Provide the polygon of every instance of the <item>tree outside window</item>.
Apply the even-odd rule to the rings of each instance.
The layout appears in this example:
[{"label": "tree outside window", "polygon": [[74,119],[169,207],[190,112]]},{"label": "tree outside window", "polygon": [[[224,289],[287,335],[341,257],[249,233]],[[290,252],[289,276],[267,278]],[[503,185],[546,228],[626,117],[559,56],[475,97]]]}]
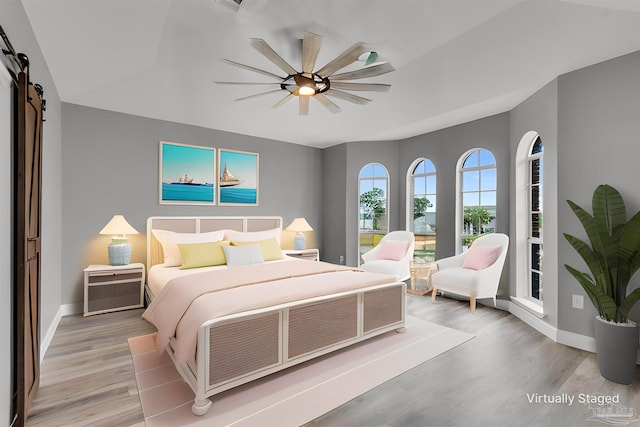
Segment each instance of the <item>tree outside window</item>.
[{"label": "tree outside window", "polygon": [[377,244],[388,231],[388,173],[385,167],[377,163],[371,163],[364,166],[361,170],[359,176],[359,253],[362,254],[377,245]]},{"label": "tree outside window", "polygon": [[379,188],[373,188],[373,189],[360,195],[360,204],[362,216],[366,221],[371,221],[373,230],[380,230],[379,218],[386,213],[386,198],[383,190]]},{"label": "tree outside window", "polygon": [[461,189],[462,208],[461,239],[461,245],[463,250],[467,247],[479,236],[483,234],[495,232],[497,185],[497,171],[495,158],[489,150],[483,149],[476,149],[467,154],[460,169]]}]

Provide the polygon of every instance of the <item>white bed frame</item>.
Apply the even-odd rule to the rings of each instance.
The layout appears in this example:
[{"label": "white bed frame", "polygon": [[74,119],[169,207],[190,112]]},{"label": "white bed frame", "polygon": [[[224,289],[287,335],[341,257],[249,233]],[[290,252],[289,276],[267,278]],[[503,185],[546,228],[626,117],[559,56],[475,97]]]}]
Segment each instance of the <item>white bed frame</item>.
[{"label": "white bed frame", "polygon": [[[226,316],[205,322],[199,327],[195,367],[191,363],[177,364],[173,351],[173,339],[166,349],[181,375],[195,393],[192,412],[197,415],[205,415],[213,403],[208,397],[229,389],[350,345],[390,331],[405,332],[405,302],[406,286],[404,282],[394,282],[386,284],[283,304]],[[155,229],[197,233],[226,229],[241,231],[260,231],[282,226],[282,217],[152,217],[147,220],[147,268],[162,262],[163,257],[162,248],[150,232]]]}]

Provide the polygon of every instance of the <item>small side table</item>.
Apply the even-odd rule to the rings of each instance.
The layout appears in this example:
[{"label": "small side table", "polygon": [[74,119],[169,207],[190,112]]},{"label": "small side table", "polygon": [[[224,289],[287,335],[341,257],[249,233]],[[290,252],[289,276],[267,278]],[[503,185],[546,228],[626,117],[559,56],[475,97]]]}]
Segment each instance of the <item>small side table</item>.
[{"label": "small side table", "polygon": [[145,266],[141,263],[134,263],[127,265],[118,266],[104,265],[91,265],[84,269],[84,316],[135,308],[144,307]]},{"label": "small side table", "polygon": [[301,259],[315,261],[319,261],[319,249],[314,249],[292,250],[287,249],[282,252],[288,256]]},{"label": "small side table", "polygon": [[419,295],[424,295],[429,293],[432,291],[431,278],[431,274],[438,271],[437,263],[418,263],[410,262],[410,276],[411,274],[410,286],[407,290],[408,293]]}]

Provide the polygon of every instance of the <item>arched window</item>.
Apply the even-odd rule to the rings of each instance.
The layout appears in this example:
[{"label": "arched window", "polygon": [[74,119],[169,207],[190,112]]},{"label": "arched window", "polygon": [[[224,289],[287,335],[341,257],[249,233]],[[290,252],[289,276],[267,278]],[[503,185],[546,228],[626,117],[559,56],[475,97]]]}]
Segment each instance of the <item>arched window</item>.
[{"label": "arched window", "polygon": [[[515,260],[516,295],[515,300],[538,316],[544,314],[543,305],[543,223],[544,167],[543,157],[544,151],[543,143],[538,133],[534,131],[529,131],[523,135],[516,150],[515,179],[516,192],[515,197],[516,215],[514,240],[515,244],[515,250],[512,256]],[[552,231],[555,226],[555,218],[547,218],[547,224]],[[552,259],[546,267],[553,269],[555,266]],[[554,299],[554,295],[548,294],[547,299]],[[548,250],[554,250],[554,245],[548,246]]]},{"label": "arched window", "polygon": [[529,297],[535,300],[542,301],[543,297],[543,212],[543,145],[539,135],[532,144],[529,151],[528,160],[529,170],[527,188],[528,186],[528,234],[527,238],[528,244],[529,262],[529,284],[528,289]]},{"label": "arched window", "polygon": [[359,255],[363,254],[375,246],[388,231],[388,202],[389,174],[385,167],[377,163],[371,163],[364,166],[361,170],[359,176]]},{"label": "arched window", "polygon": [[459,175],[460,201],[458,205],[459,251],[464,251],[479,235],[495,232],[496,222],[497,174],[496,160],[491,151],[484,149],[475,149],[462,156],[459,166]]},{"label": "arched window", "polygon": [[424,260],[426,262],[431,262],[435,261],[436,238],[436,169],[433,163],[428,159],[421,158],[416,160],[410,167],[408,175],[408,183],[407,187],[408,191],[407,199],[408,203],[407,216],[407,229],[413,232],[415,237],[415,244],[414,259]]}]

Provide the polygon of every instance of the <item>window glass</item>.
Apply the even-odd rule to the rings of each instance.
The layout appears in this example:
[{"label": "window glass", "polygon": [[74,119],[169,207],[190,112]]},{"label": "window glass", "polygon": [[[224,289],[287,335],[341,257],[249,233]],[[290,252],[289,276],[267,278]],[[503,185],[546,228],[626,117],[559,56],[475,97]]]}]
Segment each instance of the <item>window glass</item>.
[{"label": "window glass", "polygon": [[408,184],[413,197],[408,197],[407,203],[408,207],[408,212],[412,213],[409,229],[414,233],[415,242],[414,259],[415,262],[435,262],[436,235],[436,187],[437,181],[435,164],[428,159],[423,159],[418,161],[410,175]]},{"label": "window glass", "polygon": [[539,136],[532,144],[528,158],[529,170],[527,186],[529,189],[528,199],[529,198],[528,232],[527,241],[529,257],[529,278],[528,297],[541,303],[543,298],[543,185],[543,145]]},{"label": "window glass", "polygon": [[468,154],[462,163],[462,169],[459,176],[462,181],[460,187],[462,192],[461,197],[462,205],[460,205],[462,221],[461,239],[460,244],[464,252],[476,238],[483,234],[495,232],[497,197],[497,171],[495,157],[488,149],[477,149]]},{"label": "window glass", "polygon": [[389,179],[387,170],[382,165],[375,163],[370,163],[362,168],[359,175],[359,251],[360,255],[368,251],[378,244],[382,237],[388,233],[388,183]]}]

